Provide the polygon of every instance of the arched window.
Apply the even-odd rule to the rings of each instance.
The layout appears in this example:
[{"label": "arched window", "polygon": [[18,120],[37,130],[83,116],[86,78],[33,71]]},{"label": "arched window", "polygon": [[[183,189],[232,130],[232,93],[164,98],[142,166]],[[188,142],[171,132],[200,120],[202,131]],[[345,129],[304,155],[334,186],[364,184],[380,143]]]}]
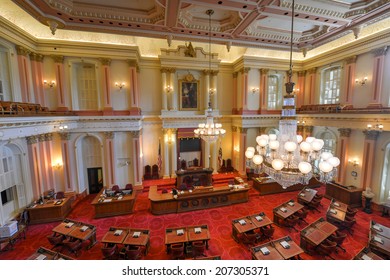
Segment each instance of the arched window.
[{"label": "arched window", "polygon": [[12,150],[6,147],[3,147],[1,152],[0,173],[0,181],[1,201],[2,205],[4,205],[13,201],[14,201],[16,192],[17,176],[17,170],[15,167],[15,158],[13,154]]},{"label": "arched window", "polygon": [[341,78],[341,66],[335,66],[323,70],[322,72],[321,79],[321,88],[320,103],[323,104],[335,104],[339,103],[340,92]]},{"label": "arched window", "polygon": [[280,76],[275,74],[276,75],[269,75],[268,78],[268,101],[267,108],[270,110],[280,109],[281,107],[281,103],[282,97],[281,99],[282,93],[281,78]]},{"label": "arched window", "polygon": [[386,201],[390,196],[390,142],[386,147],[385,152],[383,168],[381,181],[380,190],[380,197],[381,201]]}]

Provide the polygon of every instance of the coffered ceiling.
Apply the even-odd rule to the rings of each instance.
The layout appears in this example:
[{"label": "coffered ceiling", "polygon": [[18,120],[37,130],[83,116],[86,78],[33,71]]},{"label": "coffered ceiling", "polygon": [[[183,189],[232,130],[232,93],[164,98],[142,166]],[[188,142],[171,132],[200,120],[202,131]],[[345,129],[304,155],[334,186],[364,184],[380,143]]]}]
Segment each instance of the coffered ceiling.
[{"label": "coffered ceiling", "polygon": [[[53,35],[59,29],[117,34],[166,39],[169,45],[172,40],[199,42],[209,42],[209,17],[205,12],[211,8],[214,12],[211,18],[211,37],[212,43],[226,45],[229,50],[231,46],[236,46],[256,48],[268,48],[276,50],[288,50],[290,45],[292,0],[149,0],[133,0],[129,1],[117,0],[11,0],[33,17],[51,28]],[[294,31],[293,36],[294,50],[307,51],[346,35],[353,33],[358,38],[361,28],[390,17],[390,0],[295,0]]]}]

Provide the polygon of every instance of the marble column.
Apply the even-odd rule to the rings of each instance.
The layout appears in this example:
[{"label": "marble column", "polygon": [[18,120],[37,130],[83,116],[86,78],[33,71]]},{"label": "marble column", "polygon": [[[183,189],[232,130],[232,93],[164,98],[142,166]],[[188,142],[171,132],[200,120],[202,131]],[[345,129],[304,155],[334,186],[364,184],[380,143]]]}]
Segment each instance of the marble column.
[{"label": "marble column", "polygon": [[52,56],[52,57],[54,61],[56,80],[57,100],[57,110],[60,111],[68,111],[69,109],[67,103],[67,84],[65,78],[65,76],[64,57],[59,55],[57,56]]},{"label": "marble column", "polygon": [[241,84],[241,104],[242,106],[240,112],[241,110],[241,114],[245,111],[247,110],[248,92],[248,74],[250,70],[250,68],[249,67],[245,67],[240,70],[242,79]]},{"label": "marble column", "polygon": [[142,154],[142,131],[133,131],[131,132],[132,138],[132,148],[133,162],[134,184],[137,185],[142,185],[143,161],[141,160],[144,158],[139,156]]},{"label": "marble column", "polygon": [[384,68],[385,56],[389,48],[390,47],[386,46],[378,49],[373,50],[374,58],[374,65],[373,70],[374,68],[372,79],[372,85],[370,102],[368,106],[368,108],[375,108],[382,107],[382,92],[384,73]]},{"label": "marble column", "polygon": [[31,103],[32,101],[31,95],[30,80],[30,71],[29,66],[28,59],[27,55],[31,52],[29,50],[21,46],[16,46],[18,65],[21,92],[22,102],[26,102]]},{"label": "marble column", "polygon": [[339,138],[337,150],[338,152],[337,156],[340,160],[340,164],[338,168],[338,172],[336,180],[337,183],[344,185],[346,180],[346,175],[348,162],[349,152],[349,143],[350,135],[352,130],[349,128],[342,128],[338,129],[340,136]]},{"label": "marble column", "polygon": [[34,95],[34,103],[37,103],[43,105],[41,106],[45,106],[45,99],[43,87],[44,87],[43,80],[44,80],[43,75],[43,60],[44,56],[40,54],[36,53],[30,53],[30,57],[32,73],[32,79]]},{"label": "marble column", "polygon": [[267,109],[267,105],[268,87],[268,75],[269,69],[261,68],[263,69],[259,69],[260,75],[260,90],[259,88],[260,96],[259,98],[260,102],[260,108],[261,112],[265,112]]},{"label": "marble column", "polygon": [[344,76],[344,94],[341,94],[340,99],[340,103],[346,105],[351,105],[353,102],[353,95],[355,83],[355,76],[356,62],[357,56],[353,56],[345,59]]},{"label": "marble column", "polygon": [[365,191],[367,187],[368,187],[372,189],[373,188],[372,183],[372,167],[374,166],[374,162],[376,141],[380,133],[381,132],[377,131],[366,130],[362,132],[365,134],[364,146],[363,148],[362,171],[362,175],[361,186]]},{"label": "marble column", "polygon": [[100,58],[101,66],[102,87],[102,91],[104,102],[103,106],[103,111],[111,111],[113,110],[112,106],[111,93],[111,78],[110,69],[111,59],[109,58]]},{"label": "marble column", "polygon": [[232,76],[233,76],[233,85],[232,108],[232,114],[236,114],[238,110],[238,100],[237,102],[238,96],[238,88],[237,90],[238,84],[237,80],[238,72],[234,72]]},{"label": "marble column", "polygon": [[[173,141],[171,145],[171,178],[176,178],[176,171],[178,168],[178,161],[177,145],[177,141]],[[170,129],[171,135],[171,136],[173,139],[177,139],[177,129]]]},{"label": "marble column", "polygon": [[43,193],[44,191],[42,179],[41,168],[41,161],[39,148],[38,141],[38,137],[34,136],[28,136],[30,137],[26,137],[27,142],[28,146],[27,145],[28,151],[30,164],[32,189],[34,199],[38,199]]},{"label": "marble column", "polygon": [[117,184],[115,170],[116,172],[115,163],[115,148],[114,141],[115,133],[113,132],[104,132],[104,138],[105,138],[103,147],[104,149],[105,160],[104,163],[104,177],[108,179],[106,180],[107,184],[107,187],[111,187],[116,184]]},{"label": "marble column", "polygon": [[218,166],[218,146],[219,142],[218,141],[214,141],[216,142],[211,143],[210,147],[211,149],[210,156],[211,154],[211,165],[209,165],[213,168],[213,172],[214,174],[217,173],[219,167]]},{"label": "marble column", "polygon": [[316,103],[315,99],[316,83],[317,68],[313,68],[308,70],[309,78],[308,76],[309,82],[309,97],[308,104],[314,104]]},{"label": "marble column", "polygon": [[139,105],[139,97],[138,78],[139,68],[138,64],[136,60],[130,60],[126,61],[128,62],[130,77],[129,93],[130,99],[129,110],[131,115],[140,115],[141,113],[141,109]]},{"label": "marble column", "polygon": [[75,185],[74,187],[73,182],[72,178],[75,178],[76,174],[73,174],[71,162],[71,144],[70,142],[71,134],[67,132],[61,132],[63,133],[59,133],[61,140],[62,157],[63,165],[64,183],[66,192],[70,192],[75,191]]}]

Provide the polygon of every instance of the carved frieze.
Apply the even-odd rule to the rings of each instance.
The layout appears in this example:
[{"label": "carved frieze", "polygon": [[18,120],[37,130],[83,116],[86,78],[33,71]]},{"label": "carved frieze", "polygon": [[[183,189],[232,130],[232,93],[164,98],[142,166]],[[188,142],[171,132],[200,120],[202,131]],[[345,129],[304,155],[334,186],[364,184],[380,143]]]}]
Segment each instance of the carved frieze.
[{"label": "carved frieze", "polygon": [[342,128],[338,129],[339,132],[340,133],[340,137],[350,137],[352,130],[349,128]]}]

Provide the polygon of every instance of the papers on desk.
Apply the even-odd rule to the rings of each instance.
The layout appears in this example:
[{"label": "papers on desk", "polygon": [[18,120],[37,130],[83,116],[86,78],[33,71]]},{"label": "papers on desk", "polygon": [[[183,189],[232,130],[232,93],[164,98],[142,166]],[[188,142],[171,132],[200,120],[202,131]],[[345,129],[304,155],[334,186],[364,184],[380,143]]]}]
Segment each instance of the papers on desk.
[{"label": "papers on desk", "polygon": [[292,201],[288,202],[288,205],[293,206],[294,206],[294,202],[290,202]]},{"label": "papers on desk", "polygon": [[69,222],[64,226],[67,228],[69,228],[73,226],[75,224],[73,222]]},{"label": "papers on desk", "polygon": [[133,235],[134,238],[138,238],[140,236],[141,232],[134,232]]},{"label": "papers on desk", "polygon": [[59,200],[55,202],[55,205],[59,205],[63,202],[60,200]]},{"label": "papers on desk", "polygon": [[117,236],[121,235],[123,231],[124,230],[115,230],[114,235]]},{"label": "papers on desk", "polygon": [[312,190],[310,189],[305,189],[306,192],[310,192]]},{"label": "papers on desk", "polygon": [[238,221],[240,224],[241,225],[246,225],[246,221],[242,219]]},{"label": "papers on desk", "polygon": [[103,202],[111,202],[113,200],[111,199],[104,199]]},{"label": "papers on desk", "polygon": [[333,214],[337,214],[337,211],[334,209],[330,209],[329,212]]},{"label": "papers on desk", "polygon": [[305,194],[304,193],[300,193],[300,196],[305,197]]},{"label": "papers on desk", "polygon": [[88,226],[82,226],[80,229],[81,232],[85,232],[88,228]]},{"label": "papers on desk", "polygon": [[255,218],[257,221],[261,221],[264,219],[260,216],[256,216]]},{"label": "papers on desk", "polygon": [[122,198],[124,197],[120,196],[116,198],[118,199],[116,200],[119,200],[124,199]]},{"label": "papers on desk", "polygon": [[289,243],[285,241],[281,241],[280,244],[284,249],[289,249],[290,247]]},{"label": "papers on desk", "polygon": [[374,241],[378,242],[379,243],[384,244],[384,242],[380,237],[376,236],[374,236]]},{"label": "papers on desk", "polygon": [[41,254],[40,254],[34,259],[37,260],[45,260],[47,257],[45,255]]},{"label": "papers on desk", "polygon": [[373,229],[377,230],[375,231],[380,231],[381,233],[382,229],[382,228],[376,224],[374,226],[373,224]]},{"label": "papers on desk", "polygon": [[260,249],[263,254],[263,255],[267,255],[271,253],[270,252],[267,247],[263,247]]},{"label": "papers on desk", "polygon": [[286,213],[287,211],[287,209],[283,207],[282,208],[281,206],[280,211]]},{"label": "papers on desk", "polygon": [[201,233],[201,231],[202,231],[200,227],[196,227],[194,230],[196,234]]},{"label": "papers on desk", "polygon": [[363,259],[361,260],[372,260],[372,258],[365,254],[363,254],[361,258]]},{"label": "papers on desk", "polygon": [[333,205],[337,207],[341,205],[340,204],[336,202],[334,202]]},{"label": "papers on desk", "polygon": [[183,235],[184,234],[184,230],[183,229],[179,229],[176,231],[178,236]]}]

